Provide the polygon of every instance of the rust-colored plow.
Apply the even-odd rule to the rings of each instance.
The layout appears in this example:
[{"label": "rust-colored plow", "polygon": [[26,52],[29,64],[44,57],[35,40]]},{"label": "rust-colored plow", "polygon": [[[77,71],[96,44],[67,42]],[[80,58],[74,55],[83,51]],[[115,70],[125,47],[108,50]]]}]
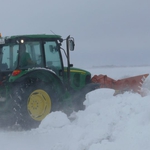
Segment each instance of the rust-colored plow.
[{"label": "rust-colored plow", "polygon": [[114,95],[121,94],[119,93],[124,93],[126,91],[131,91],[137,93],[138,93],[143,96],[144,96],[144,93],[142,93],[141,88],[143,84],[143,83],[149,74],[142,74],[144,75],[140,75],[131,77],[118,80],[115,80],[111,78],[106,75],[94,75],[92,78],[92,82],[96,83],[100,83],[100,88],[110,88],[115,90],[115,91]]}]

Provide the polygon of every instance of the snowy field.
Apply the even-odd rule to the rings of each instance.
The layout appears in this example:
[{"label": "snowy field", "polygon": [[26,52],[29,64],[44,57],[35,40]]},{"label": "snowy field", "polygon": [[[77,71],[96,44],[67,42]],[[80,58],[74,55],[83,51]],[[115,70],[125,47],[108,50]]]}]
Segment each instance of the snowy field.
[{"label": "snowy field", "polygon": [[[94,91],[87,94],[86,99],[84,103],[86,107],[85,111],[74,112],[71,117],[74,117],[74,120],[68,118],[64,113],[60,112],[55,112],[48,115],[42,122],[38,128],[30,131],[8,131],[0,130],[0,142],[1,150],[150,150],[150,94],[144,97],[142,97],[138,94],[129,93],[127,92],[122,95],[113,96],[114,90],[108,89],[99,89]],[[90,71],[92,75],[97,74],[105,74],[115,79],[119,79],[127,77],[141,74],[150,73],[150,67],[97,67],[93,68],[84,68]],[[143,86],[150,89],[150,77],[148,77]]]}]

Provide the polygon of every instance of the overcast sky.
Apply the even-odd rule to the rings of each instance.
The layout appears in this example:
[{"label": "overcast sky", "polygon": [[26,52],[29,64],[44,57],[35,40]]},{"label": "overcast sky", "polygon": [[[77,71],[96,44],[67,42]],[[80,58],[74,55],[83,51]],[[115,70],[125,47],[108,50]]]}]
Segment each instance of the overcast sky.
[{"label": "overcast sky", "polygon": [[69,35],[74,36],[76,44],[75,51],[71,55],[71,61],[75,67],[89,66],[112,65],[144,65],[142,64],[150,65],[150,0],[73,0],[19,0],[0,0],[1,12],[0,27],[0,31],[3,36],[8,36],[22,34],[54,34],[53,33],[61,35],[64,39]]}]

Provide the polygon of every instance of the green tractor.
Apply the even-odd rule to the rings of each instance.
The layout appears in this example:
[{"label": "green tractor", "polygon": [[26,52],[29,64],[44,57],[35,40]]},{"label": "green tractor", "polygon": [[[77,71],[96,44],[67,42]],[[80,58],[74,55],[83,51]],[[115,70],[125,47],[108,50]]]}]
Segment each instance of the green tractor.
[{"label": "green tractor", "polygon": [[[74,68],[70,61],[69,50],[73,51],[75,46],[73,38],[69,36],[65,39],[58,35],[48,35],[43,34],[39,35],[22,35],[6,37],[0,37],[0,126],[9,126],[18,125],[25,129],[37,128],[40,123],[50,112],[55,111],[63,111],[67,114],[69,114],[73,111],[84,109],[83,102],[86,94],[91,91],[99,87],[99,83],[93,83],[91,80],[91,74],[87,71],[80,69]],[[66,57],[67,63],[66,68],[64,65],[62,52]],[[64,41],[66,44],[66,51],[61,46]]]},{"label": "green tractor", "polygon": [[[73,38],[69,36],[65,39],[58,35],[47,35],[43,34],[37,35],[22,35],[6,37],[2,37],[0,33],[0,127],[20,127],[24,129],[29,129],[38,127],[40,123],[50,112],[55,111],[62,111],[69,115],[73,111],[83,110],[84,108],[83,102],[87,93],[94,90],[98,88],[110,88],[116,90],[115,95],[119,93],[123,93],[125,91],[131,91],[139,93],[143,96],[143,94],[140,90],[141,85],[149,74],[145,74],[141,75],[118,80],[117,81],[104,75],[96,75],[92,77],[90,72],[81,69],[75,68],[70,63],[70,51],[73,51],[75,46]],[[61,47],[64,41],[66,44],[66,50]],[[64,64],[63,59],[67,59],[65,67]]]}]

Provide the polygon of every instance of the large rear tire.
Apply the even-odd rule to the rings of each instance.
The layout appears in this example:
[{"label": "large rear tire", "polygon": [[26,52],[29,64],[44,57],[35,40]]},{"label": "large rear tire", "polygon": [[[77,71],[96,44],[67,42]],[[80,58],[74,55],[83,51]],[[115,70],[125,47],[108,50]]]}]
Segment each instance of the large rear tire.
[{"label": "large rear tire", "polygon": [[13,99],[14,101],[14,113],[16,121],[16,124],[20,125],[23,129],[26,129],[37,128],[42,120],[52,111],[56,110],[56,104],[58,100],[58,98],[57,98],[54,90],[52,87],[52,85],[47,85],[43,83],[34,83],[36,84],[31,84],[27,86],[15,87],[14,94],[13,93],[14,97]]}]

